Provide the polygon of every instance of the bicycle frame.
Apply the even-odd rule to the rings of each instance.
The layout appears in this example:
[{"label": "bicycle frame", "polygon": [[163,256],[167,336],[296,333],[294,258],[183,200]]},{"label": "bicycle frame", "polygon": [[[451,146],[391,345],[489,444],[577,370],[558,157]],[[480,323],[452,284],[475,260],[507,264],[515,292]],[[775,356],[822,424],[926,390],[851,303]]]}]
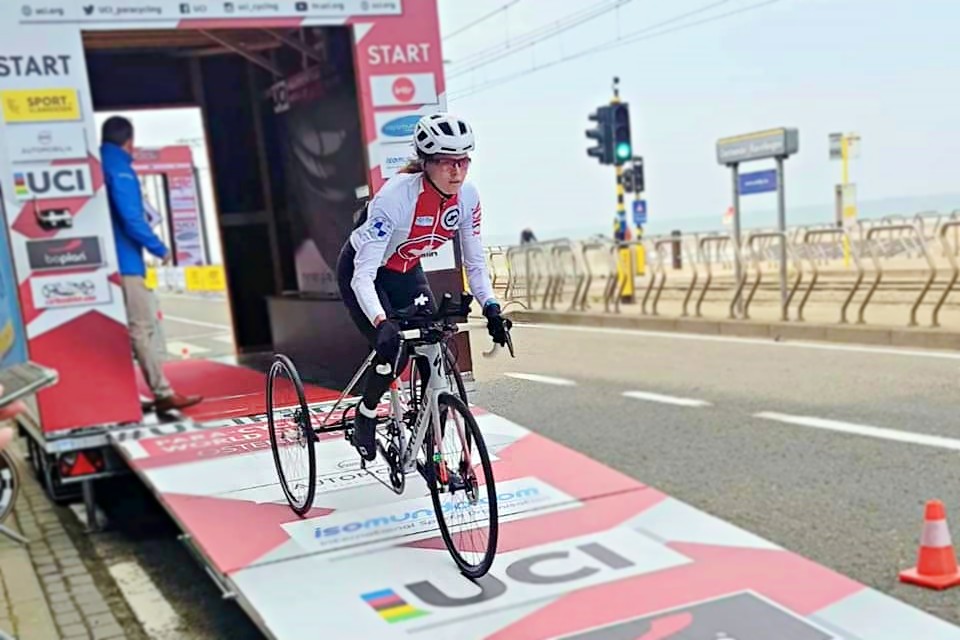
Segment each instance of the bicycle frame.
[{"label": "bicycle frame", "polygon": [[[400,422],[404,409],[401,404],[398,381],[394,380],[390,387],[390,399],[391,413],[390,418],[396,425],[400,440],[399,444],[401,465],[401,474],[406,475],[416,470],[417,458],[416,454],[422,446],[429,428],[433,427],[435,440],[439,447],[440,437],[439,394],[451,391],[446,385],[447,375],[444,369],[446,365],[441,346],[442,341],[416,345],[412,349],[411,366],[415,366],[416,359],[425,359],[430,365],[430,374],[420,404],[419,413],[412,438],[409,442]],[[358,382],[371,366],[377,352],[371,351],[323,420],[320,426],[312,430],[317,434],[343,430],[342,426],[329,426],[329,421],[341,404],[351,393]],[[422,329],[411,329],[400,332],[403,340],[409,341],[421,338],[423,334]],[[470,325],[459,323],[456,327],[458,333]],[[382,484],[392,488],[377,477]],[[365,468],[365,464],[361,463],[361,468]]]}]

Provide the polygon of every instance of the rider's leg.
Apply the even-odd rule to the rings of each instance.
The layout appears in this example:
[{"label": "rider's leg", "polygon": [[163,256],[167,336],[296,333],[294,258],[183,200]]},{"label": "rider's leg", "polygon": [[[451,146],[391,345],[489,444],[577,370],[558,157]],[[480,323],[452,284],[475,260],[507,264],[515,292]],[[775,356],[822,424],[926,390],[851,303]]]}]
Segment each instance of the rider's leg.
[{"label": "rider's leg", "polygon": [[[378,367],[382,368],[385,363],[379,357],[375,356],[372,368],[360,383],[362,398],[355,421],[354,444],[365,459],[374,460],[376,453],[375,438],[376,416],[376,407],[379,399],[389,386],[390,378],[384,385],[376,371]],[[362,311],[351,285],[354,269],[355,252],[348,239],[341,251],[337,266],[338,287],[343,301],[354,323],[367,340],[372,351],[376,338],[376,330]],[[378,294],[386,309],[386,299],[378,286]]]}]

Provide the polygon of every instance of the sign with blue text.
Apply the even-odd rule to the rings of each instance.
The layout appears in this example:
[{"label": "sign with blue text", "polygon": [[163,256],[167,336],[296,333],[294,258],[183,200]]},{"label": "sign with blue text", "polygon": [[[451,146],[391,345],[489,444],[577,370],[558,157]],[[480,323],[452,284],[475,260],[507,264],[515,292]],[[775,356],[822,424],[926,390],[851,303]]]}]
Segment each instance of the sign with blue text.
[{"label": "sign with blue text", "polygon": [[742,174],[739,175],[739,191],[741,195],[746,195],[769,192],[775,192],[777,189],[777,170],[766,170],[757,172]]}]

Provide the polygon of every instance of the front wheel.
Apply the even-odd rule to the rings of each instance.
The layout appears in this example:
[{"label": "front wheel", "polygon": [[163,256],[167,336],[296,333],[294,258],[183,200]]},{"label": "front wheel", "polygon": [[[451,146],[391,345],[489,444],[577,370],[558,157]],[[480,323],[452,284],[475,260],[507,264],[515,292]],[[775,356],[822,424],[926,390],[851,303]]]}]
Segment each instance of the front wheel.
[{"label": "front wheel", "polygon": [[438,396],[441,442],[436,444],[433,429],[428,432],[426,465],[430,472],[426,474],[434,508],[445,545],[463,574],[470,578],[479,578],[489,571],[496,553],[498,533],[498,514],[496,490],[491,464],[486,447],[475,418],[461,399],[449,393],[442,393]]},{"label": "front wheel", "polygon": [[285,355],[277,355],[270,369],[267,385],[267,410],[269,433],[274,460],[284,494],[293,511],[302,517],[312,506],[316,484],[316,454],[315,449],[316,435],[313,430],[301,380],[292,362]]}]

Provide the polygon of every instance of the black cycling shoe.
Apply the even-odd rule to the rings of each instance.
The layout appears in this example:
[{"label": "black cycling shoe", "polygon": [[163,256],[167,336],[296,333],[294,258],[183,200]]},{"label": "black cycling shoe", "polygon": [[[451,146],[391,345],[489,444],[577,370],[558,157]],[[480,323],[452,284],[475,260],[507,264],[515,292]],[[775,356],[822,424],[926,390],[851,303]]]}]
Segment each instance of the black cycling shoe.
[{"label": "black cycling shoe", "polygon": [[356,414],[353,438],[353,444],[363,458],[368,461],[374,460],[376,456],[376,429],[377,419],[374,417],[369,417],[363,414],[359,407]]}]

